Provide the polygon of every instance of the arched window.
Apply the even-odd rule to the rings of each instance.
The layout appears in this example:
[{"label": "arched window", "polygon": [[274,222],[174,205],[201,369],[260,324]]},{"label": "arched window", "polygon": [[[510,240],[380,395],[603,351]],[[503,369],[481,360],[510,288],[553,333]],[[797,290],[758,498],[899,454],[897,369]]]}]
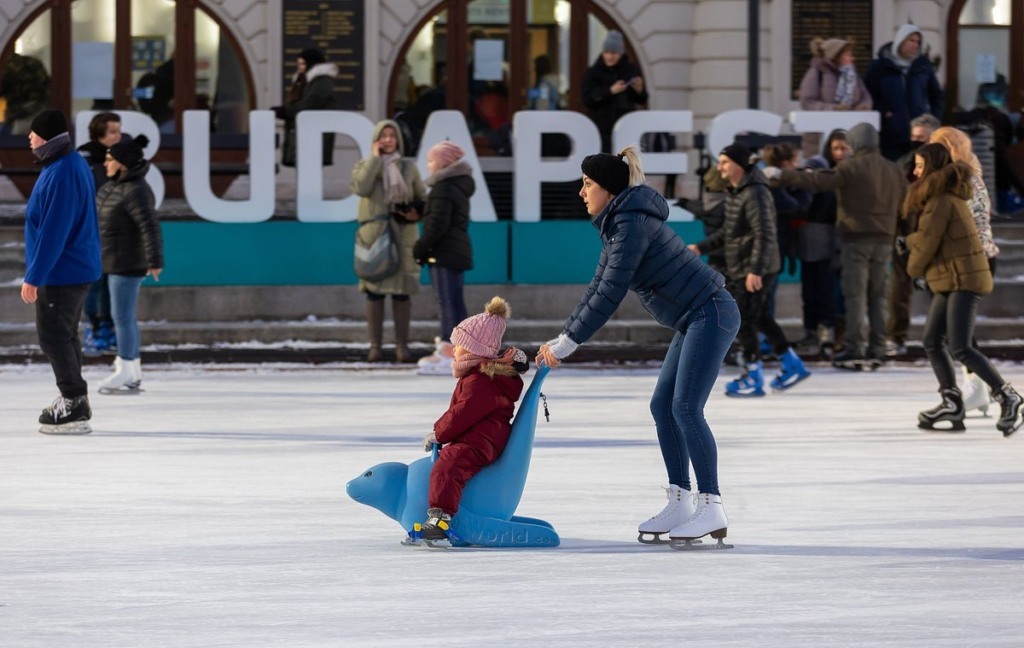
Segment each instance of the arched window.
[{"label": "arched window", "polygon": [[15,39],[6,44],[0,58],[0,74],[4,80],[0,93],[4,104],[2,131],[10,134],[26,134],[31,117],[40,110],[56,106],[72,116],[80,111],[101,109],[140,110],[152,116],[165,133],[177,133],[183,110],[207,108],[211,111],[213,127],[218,134],[238,134],[248,132],[248,111],[255,107],[253,81],[238,45],[227,29],[209,12],[193,0],[53,0],[27,20]]},{"label": "arched window", "polygon": [[953,0],[947,22],[947,51],[950,63],[947,68],[947,104],[952,107],[969,110],[977,105],[979,101],[995,105],[1004,110],[1019,110],[1024,108],[1024,0]]},{"label": "arched window", "polygon": [[[515,111],[526,109],[568,109],[584,111],[579,90],[585,70],[598,58],[607,31],[618,28],[608,15],[590,0],[444,0],[418,26],[400,52],[389,82],[388,115],[402,114],[414,147],[430,113],[439,109],[455,109],[465,113],[479,155],[509,155],[509,127]],[[627,55],[637,64],[634,49],[626,42]]]}]

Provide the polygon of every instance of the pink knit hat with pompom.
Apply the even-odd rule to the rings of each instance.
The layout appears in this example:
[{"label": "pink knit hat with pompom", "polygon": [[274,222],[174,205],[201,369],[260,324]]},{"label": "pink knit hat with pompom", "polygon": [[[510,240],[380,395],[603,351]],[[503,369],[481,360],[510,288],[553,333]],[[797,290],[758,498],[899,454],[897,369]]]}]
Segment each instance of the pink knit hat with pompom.
[{"label": "pink knit hat with pompom", "polygon": [[428,150],[428,158],[434,159],[438,168],[444,168],[453,164],[465,155],[463,149],[453,142],[446,140],[435,145]]},{"label": "pink knit hat with pompom", "polygon": [[488,302],[483,313],[472,316],[464,320],[456,326],[451,335],[451,341],[453,345],[462,347],[474,355],[489,358],[496,358],[498,354],[506,328],[506,322],[510,315],[510,309],[506,301],[500,297],[495,296]]}]

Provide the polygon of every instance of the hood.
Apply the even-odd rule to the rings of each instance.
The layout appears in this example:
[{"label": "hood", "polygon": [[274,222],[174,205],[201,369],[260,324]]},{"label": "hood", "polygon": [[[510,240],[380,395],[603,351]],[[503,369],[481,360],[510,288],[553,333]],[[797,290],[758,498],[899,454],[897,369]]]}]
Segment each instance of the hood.
[{"label": "hood", "polygon": [[126,182],[144,178],[150,167],[150,163],[148,160],[144,160],[140,163],[133,167],[125,169],[117,180],[117,182]]},{"label": "hood", "polygon": [[593,224],[601,231],[608,215],[612,213],[627,212],[639,212],[663,221],[667,220],[669,209],[668,204],[662,196],[648,185],[644,184],[628,188],[613,199],[601,214],[594,218]]},{"label": "hood", "polygon": [[838,73],[838,67],[832,62],[824,58],[817,57],[811,59],[810,67],[816,71],[824,73],[825,72]]},{"label": "hood", "polygon": [[877,149],[879,145],[879,135],[877,130],[869,124],[861,123],[850,129],[847,135],[847,140],[852,150],[855,154],[865,150],[873,149]]},{"label": "hood", "polygon": [[[971,179],[974,174],[974,172],[969,165],[962,161],[957,161],[939,170],[943,175],[947,187],[950,187],[949,192],[961,199],[965,201],[969,201],[974,193],[971,184]],[[961,182],[956,182],[958,178]]]},{"label": "hood", "polygon": [[379,137],[381,132],[386,127],[392,127],[396,133],[398,145],[397,150],[400,154],[404,156],[404,140],[402,135],[402,131],[397,122],[385,119],[377,123],[373,130],[371,142],[376,142]]},{"label": "hood", "polygon": [[332,78],[337,77],[339,71],[337,65],[331,62],[324,62],[314,66],[306,72],[306,77],[307,83],[320,76],[327,76]]},{"label": "hood", "polygon": [[735,189],[731,189],[732,192],[737,193],[751,186],[758,185],[770,186],[766,177],[759,167],[754,166],[745,174],[740,183]]},{"label": "hood", "polygon": [[911,24],[903,24],[897,31],[893,41],[890,45],[891,54],[895,56],[903,42],[913,34],[919,34],[923,41],[923,34],[918,26]]},{"label": "hood", "polygon": [[[472,184],[472,168],[464,161],[461,160],[449,166],[438,170],[425,181],[428,186],[432,186],[441,181],[454,178],[467,177]],[[465,182],[457,183],[460,188],[465,188]],[[470,196],[475,183],[473,183],[468,193]]]}]

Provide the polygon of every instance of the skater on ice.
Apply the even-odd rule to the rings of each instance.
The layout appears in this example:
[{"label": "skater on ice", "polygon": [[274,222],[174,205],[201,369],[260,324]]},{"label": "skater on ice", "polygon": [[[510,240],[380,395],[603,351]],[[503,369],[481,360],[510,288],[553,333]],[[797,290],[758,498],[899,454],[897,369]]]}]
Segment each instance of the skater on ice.
[{"label": "skater on ice", "polygon": [[24,303],[35,304],[36,324],[40,347],[52,367],[60,394],[39,416],[40,432],[50,434],[87,434],[91,432],[90,420],[92,415],[88,397],[88,386],[82,375],[82,350],[78,328],[89,287],[101,276],[94,179],[84,158],[75,151],[69,134],[65,115],[60,110],[45,110],[32,119],[29,144],[42,169],[25,207],[25,243],[26,271],[20,294]]},{"label": "skater on ice", "polygon": [[773,353],[781,359],[782,370],[769,384],[778,391],[789,389],[810,376],[802,360],[790,345],[784,333],[772,315],[769,304],[781,266],[775,205],[767,181],[759,169],[752,164],[750,150],[743,143],[733,143],[719,154],[718,171],[729,184],[726,201],[726,215],[723,227],[707,238],[688,247],[694,252],[703,253],[725,249],[729,291],[737,302],[741,315],[739,339],[742,346],[744,373],[726,385],[726,395],[732,397],[760,397],[765,396],[761,348],[759,334],[764,333],[771,345]]},{"label": "skater on ice", "polygon": [[[668,502],[662,511],[639,526],[640,542],[673,542],[681,547],[691,546],[690,541],[710,534],[722,547],[729,527],[718,484],[716,442],[703,412],[723,361],[740,327],[739,309],[726,288],[724,277],[701,261],[667,224],[668,203],[646,183],[637,148],[629,146],[616,155],[600,153],[586,157],[582,163],[583,183],[580,195],[600,237],[603,249],[594,277],[557,338],[541,346],[536,360],[553,368],[594,335],[616,311],[629,290],[634,291],[653,319],[676,332],[667,351],[650,405],[668,477]],[[690,465],[696,475],[696,484],[691,484]]]},{"label": "skater on ice", "polygon": [[164,266],[161,230],[155,210],[155,198],[145,176],[151,166],[142,153],[148,140],[144,135],[133,139],[122,139],[107,151],[104,164],[109,181],[98,190],[96,200],[100,232],[102,267],[108,278],[111,296],[111,309],[115,324],[118,354],[114,363],[114,373],[99,383],[100,394],[125,393],[139,393],[142,380],[139,329],[136,312],[138,297],[143,280],[150,275],[157,282]]},{"label": "skater on ice", "polygon": [[919,414],[919,428],[935,430],[938,423],[950,423],[946,431],[964,431],[965,409],[961,390],[957,387],[954,357],[990,386],[992,396],[1000,405],[1001,412],[996,427],[1007,438],[1021,426],[1022,398],[982,353],[972,343],[976,313],[982,297],[993,291],[993,280],[975,222],[967,202],[971,196],[972,167],[963,161],[953,162],[945,145],[930,143],[917,150],[915,156],[915,174],[918,179],[911,187],[904,204],[904,213],[916,215],[917,229],[905,239],[897,239],[897,248],[908,254],[907,271],[912,278],[924,277],[932,297],[923,337],[923,345],[939,384],[941,404]]},{"label": "skater on ice", "polygon": [[501,344],[510,314],[509,305],[500,297],[493,297],[486,306],[484,312],[465,319],[451,333],[454,355],[451,371],[457,381],[448,409],[434,424],[424,441],[425,449],[431,451],[435,443],[441,446],[430,475],[427,517],[422,527],[423,540],[433,543],[446,540],[452,517],[458,512],[463,490],[469,480],[482,469],[499,458],[509,439],[515,407],[523,390],[522,374],[528,370],[528,360],[524,352],[513,347],[502,350]]}]

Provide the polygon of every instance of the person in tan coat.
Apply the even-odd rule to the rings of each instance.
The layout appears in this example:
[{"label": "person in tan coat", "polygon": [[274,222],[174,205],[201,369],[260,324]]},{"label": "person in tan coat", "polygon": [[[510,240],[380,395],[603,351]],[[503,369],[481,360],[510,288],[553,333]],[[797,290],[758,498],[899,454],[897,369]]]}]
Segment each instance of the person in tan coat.
[{"label": "person in tan coat", "polygon": [[[399,126],[392,120],[382,120],[374,129],[370,156],[358,162],[353,169],[351,188],[354,194],[361,196],[358,212],[359,227],[355,235],[368,245],[377,238],[383,227],[391,226],[397,229],[400,251],[400,263],[396,273],[378,282],[359,281],[359,290],[367,295],[367,318],[370,347],[367,360],[376,363],[382,359],[381,347],[383,334],[384,304],[387,295],[391,294],[396,342],[396,358],[398,362],[411,362],[412,358],[408,343],[411,314],[411,296],[419,292],[420,269],[413,257],[413,248],[419,236],[417,225],[426,196],[426,189],[415,162],[402,158],[403,142]],[[375,217],[390,214],[391,220],[375,220]]]},{"label": "person in tan coat", "polygon": [[975,316],[982,296],[993,292],[993,280],[973,217],[967,203],[972,193],[971,185],[972,169],[966,162],[952,162],[948,148],[933,142],[922,147],[916,152],[914,174],[918,179],[911,187],[904,202],[904,212],[917,215],[917,229],[904,239],[897,238],[897,249],[908,253],[907,270],[911,277],[924,278],[932,295],[924,333],[924,348],[938,381],[942,404],[920,413],[918,427],[935,431],[938,422],[950,422],[950,427],[943,431],[964,431],[964,406],[961,392],[957,386],[953,359],[959,360],[991,387],[993,397],[1001,406],[1001,415],[996,427],[1006,436],[1013,434],[1021,425],[1022,398],[1003,378],[987,358],[972,345]]}]

